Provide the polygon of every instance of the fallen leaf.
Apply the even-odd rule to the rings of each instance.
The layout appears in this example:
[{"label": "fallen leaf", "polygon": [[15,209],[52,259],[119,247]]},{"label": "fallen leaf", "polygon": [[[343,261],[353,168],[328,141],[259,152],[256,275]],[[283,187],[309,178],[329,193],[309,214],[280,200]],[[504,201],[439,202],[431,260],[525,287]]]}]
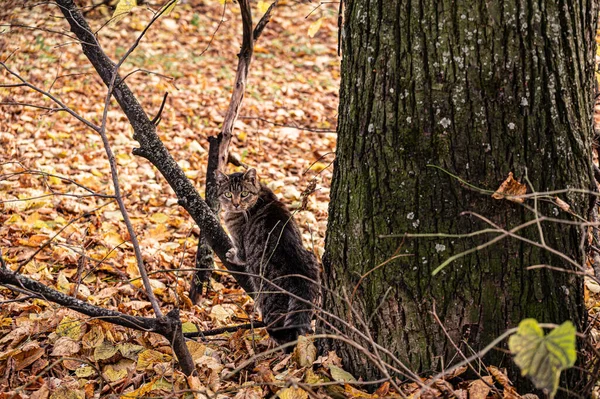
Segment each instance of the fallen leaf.
[{"label": "fallen leaf", "polygon": [[469,399],[483,399],[487,398],[491,388],[489,387],[493,385],[492,377],[488,376],[484,376],[482,379],[476,380],[470,383],[468,387]]},{"label": "fallen leaf", "polygon": [[81,344],[69,337],[65,336],[60,338],[55,342],[54,347],[52,351],[51,356],[57,356],[68,357],[78,353],[81,348]]},{"label": "fallen leaf", "polygon": [[109,342],[105,341],[95,348],[93,356],[94,360],[100,361],[112,358],[117,352],[117,348]]},{"label": "fallen leaf", "polygon": [[312,340],[304,336],[298,336],[298,342],[294,350],[293,357],[294,361],[301,367],[310,367],[316,359],[317,354],[317,350]]},{"label": "fallen leaf", "polygon": [[332,377],[335,381],[339,382],[343,382],[356,381],[356,379],[351,374],[339,367],[334,365],[329,365],[329,370]]},{"label": "fallen leaf", "polygon": [[281,399],[308,399],[308,393],[302,389],[300,388],[289,387],[281,390],[278,393],[278,397]]}]

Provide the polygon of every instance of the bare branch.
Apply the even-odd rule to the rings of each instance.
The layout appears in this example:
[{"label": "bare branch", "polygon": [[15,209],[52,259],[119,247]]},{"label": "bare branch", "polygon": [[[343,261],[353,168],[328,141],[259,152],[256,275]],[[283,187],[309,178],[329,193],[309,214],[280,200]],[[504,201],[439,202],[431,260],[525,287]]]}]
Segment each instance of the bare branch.
[{"label": "bare branch", "polygon": [[[220,225],[219,221],[201,197],[193,185],[162,143],[156,133],[156,129],[131,91],[118,75],[115,78],[113,94],[134,130],[134,139],[140,143],[140,148],[134,149],[134,154],[146,158],[159,170],[176,193],[180,203],[192,217],[207,237],[208,242],[227,268],[232,271],[242,271],[241,267],[232,264],[227,261],[225,255],[232,245],[228,236]],[[56,0],[72,31],[82,42],[82,48],[84,53],[106,85],[109,86],[113,76],[112,72],[115,65],[105,54],[73,0]],[[251,291],[248,278],[241,275],[236,275],[236,279],[241,287],[247,291]],[[89,41],[95,45],[87,44]]]},{"label": "bare branch", "polygon": [[86,119],[82,117],[65,104],[59,99],[50,93],[30,83],[22,77],[16,72],[12,70],[6,66],[5,62],[0,62],[0,66],[4,67],[9,73],[21,81],[23,85],[45,96],[61,106],[62,110],[68,113],[93,130],[98,132],[100,128]]}]

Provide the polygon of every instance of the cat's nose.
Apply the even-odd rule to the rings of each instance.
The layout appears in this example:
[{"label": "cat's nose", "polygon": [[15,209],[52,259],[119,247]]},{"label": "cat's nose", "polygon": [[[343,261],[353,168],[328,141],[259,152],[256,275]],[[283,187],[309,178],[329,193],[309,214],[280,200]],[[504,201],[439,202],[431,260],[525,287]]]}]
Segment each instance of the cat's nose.
[{"label": "cat's nose", "polygon": [[240,204],[233,203],[233,205],[236,209],[240,207],[239,206]]}]

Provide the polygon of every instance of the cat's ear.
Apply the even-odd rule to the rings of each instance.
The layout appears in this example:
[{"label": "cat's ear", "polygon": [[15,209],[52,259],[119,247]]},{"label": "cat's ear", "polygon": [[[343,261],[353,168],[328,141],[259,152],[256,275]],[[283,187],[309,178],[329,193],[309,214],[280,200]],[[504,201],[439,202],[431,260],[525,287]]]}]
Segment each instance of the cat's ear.
[{"label": "cat's ear", "polygon": [[225,174],[220,171],[221,170],[215,170],[214,174],[217,185],[220,185],[229,181],[229,177]]},{"label": "cat's ear", "polygon": [[256,169],[252,168],[245,172],[244,176],[243,176],[245,180],[256,186],[258,185],[257,182],[257,174]]}]

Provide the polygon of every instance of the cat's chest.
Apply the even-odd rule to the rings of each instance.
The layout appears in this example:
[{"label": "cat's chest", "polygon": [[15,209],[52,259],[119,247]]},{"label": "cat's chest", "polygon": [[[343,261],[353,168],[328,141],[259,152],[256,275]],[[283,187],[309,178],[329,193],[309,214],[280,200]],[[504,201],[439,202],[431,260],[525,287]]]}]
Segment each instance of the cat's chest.
[{"label": "cat's chest", "polygon": [[252,221],[250,220],[242,214],[238,213],[226,213],[224,216],[224,222],[229,232],[233,237],[235,241],[239,242],[242,241],[244,236],[247,235],[252,224]]}]

